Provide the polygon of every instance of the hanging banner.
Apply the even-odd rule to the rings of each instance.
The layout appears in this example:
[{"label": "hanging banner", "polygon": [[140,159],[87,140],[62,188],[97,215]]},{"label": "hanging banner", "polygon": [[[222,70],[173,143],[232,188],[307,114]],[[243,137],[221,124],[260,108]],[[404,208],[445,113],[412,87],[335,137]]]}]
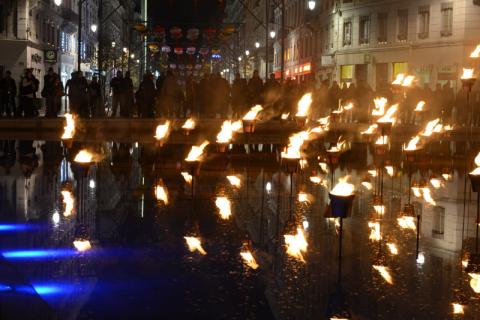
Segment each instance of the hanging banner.
[{"label": "hanging banner", "polygon": [[194,55],[196,52],[196,47],[187,47],[186,52],[186,53],[190,55]]},{"label": "hanging banner", "polygon": [[190,28],[192,29],[188,29],[186,37],[188,40],[193,41],[197,40],[199,36],[199,29],[195,28]]},{"label": "hanging banner", "polygon": [[167,45],[163,45],[161,49],[162,52],[165,53],[170,53],[171,51],[171,47]]},{"label": "hanging banner", "polygon": [[178,55],[180,55],[184,53],[184,49],[181,47],[175,47],[174,49],[174,53]]}]

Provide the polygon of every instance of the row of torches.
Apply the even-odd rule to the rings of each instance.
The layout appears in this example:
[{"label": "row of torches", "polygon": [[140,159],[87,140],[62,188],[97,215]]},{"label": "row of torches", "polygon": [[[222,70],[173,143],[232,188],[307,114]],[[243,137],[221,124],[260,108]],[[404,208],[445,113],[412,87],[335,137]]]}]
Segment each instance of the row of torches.
[{"label": "row of torches", "polygon": [[[349,111],[354,107],[352,103],[340,104],[339,108],[326,117],[317,120],[318,125],[289,136],[289,143],[281,153],[282,161],[288,166],[306,165],[302,152],[308,142],[330,130],[330,122],[335,120],[343,113]],[[382,97],[374,98],[374,108],[370,114],[377,121],[360,134],[370,141],[376,134],[375,146],[381,148],[388,145],[392,128],[395,124],[399,105],[395,104],[388,107],[388,100]],[[254,132],[255,124],[259,115],[263,110],[262,106],[256,105],[239,121],[228,120],[224,121],[216,137],[217,149],[223,153],[238,132],[250,133]],[[330,192],[330,208],[338,226],[338,218],[343,219],[349,215],[355,194],[355,186],[348,182],[348,176],[339,179],[338,183]],[[412,161],[427,139],[434,135],[447,133],[453,129],[453,125],[441,123],[440,119],[435,119],[428,122],[424,129],[411,139],[403,148],[408,160]],[[296,233],[284,235],[286,254],[305,263],[304,255],[307,251],[308,244],[303,226],[297,226]],[[312,101],[312,93],[307,93],[300,99],[295,119],[299,125],[306,125]],[[184,161],[193,165],[202,162],[206,147],[211,143],[207,140],[200,144],[193,146]],[[347,150],[349,144],[341,138],[326,150],[330,164],[335,164],[341,153]],[[227,221],[232,215],[231,201],[226,197],[217,197],[215,203],[221,218]],[[203,248],[201,238],[197,235],[184,236],[189,251],[204,255],[208,252]],[[172,123],[167,121],[157,126],[154,136],[161,146],[167,140],[172,129]],[[422,198],[431,205],[436,205],[428,186],[409,186],[416,197]],[[62,139],[67,142],[72,140],[75,134],[75,116],[66,113],[66,124]],[[392,83],[394,87],[405,90],[414,83],[415,77],[411,75],[399,74]],[[253,269],[260,268],[249,247],[244,247],[240,254],[244,264]],[[63,190],[62,194],[65,207],[64,216],[70,216],[74,210],[74,199],[70,190]],[[403,229],[418,230],[414,215],[405,215],[398,218],[398,225]],[[154,188],[155,197],[166,205],[169,204],[167,188],[160,181]],[[95,155],[87,150],[81,150],[75,157],[74,162],[87,164],[95,162]],[[379,221],[370,221],[368,225],[370,229],[370,241],[381,241],[382,237]],[[388,267],[381,265],[373,265],[373,269],[377,271],[387,283],[394,284]],[[471,287],[476,293],[480,293],[480,273],[469,273]],[[474,69],[464,69],[461,79],[471,89]],[[181,127],[187,136],[196,126],[196,121],[190,117]],[[313,176],[309,179],[314,184],[327,187],[329,183],[320,176]],[[380,202],[374,205],[375,214],[380,217],[385,214],[385,206]],[[190,172],[184,171],[180,173],[187,183],[192,183],[195,170]],[[227,176],[232,186],[239,188],[241,184],[241,178],[237,176]],[[469,176],[480,176],[480,154],[474,159],[477,167]],[[398,249],[394,242],[387,242],[387,247],[392,255],[398,255]],[[435,189],[443,186],[443,180],[433,177],[430,182]],[[413,112],[425,112],[425,101],[419,101]],[[301,202],[310,202],[308,194],[300,193],[297,198]],[[89,250],[91,246],[85,242],[76,246],[79,251]],[[461,304],[454,303],[454,313],[463,313],[463,308]],[[372,191],[372,183],[363,180],[361,185],[367,189]],[[393,166],[385,166],[389,175],[393,177]],[[322,162],[320,166],[323,172],[328,172],[327,164]],[[369,171],[372,176],[377,176],[377,170]],[[284,114],[281,119],[287,119],[290,114]],[[478,56],[480,49],[480,45],[474,53]],[[452,177],[443,176],[445,181]],[[332,170],[332,183],[334,170]]]}]

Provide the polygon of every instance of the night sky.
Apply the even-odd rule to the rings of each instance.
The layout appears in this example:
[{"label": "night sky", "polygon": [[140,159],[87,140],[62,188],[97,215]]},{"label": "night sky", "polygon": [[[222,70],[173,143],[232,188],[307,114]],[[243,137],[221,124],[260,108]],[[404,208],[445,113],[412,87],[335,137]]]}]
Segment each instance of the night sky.
[{"label": "night sky", "polygon": [[150,18],[155,25],[172,26],[172,25],[183,26],[192,26],[205,27],[210,26],[214,27],[221,23],[224,13],[224,2],[227,0],[149,0],[149,6]]}]

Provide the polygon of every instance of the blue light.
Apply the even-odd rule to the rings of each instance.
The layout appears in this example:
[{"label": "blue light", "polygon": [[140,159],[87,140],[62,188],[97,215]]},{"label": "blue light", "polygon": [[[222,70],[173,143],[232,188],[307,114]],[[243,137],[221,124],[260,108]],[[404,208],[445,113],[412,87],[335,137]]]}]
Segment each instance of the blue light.
[{"label": "blue light", "polygon": [[34,229],[35,227],[34,225],[22,224],[0,224],[0,232],[17,231],[25,231]]},{"label": "blue light", "polygon": [[0,283],[0,292],[2,292],[11,291],[12,289],[9,285]]},{"label": "blue light", "polygon": [[50,259],[64,257],[68,257],[76,255],[78,253],[72,249],[46,249],[42,250],[24,250],[6,251],[1,254],[8,259],[14,259],[18,260],[27,259]]},{"label": "blue light", "polygon": [[31,285],[33,286],[38,295],[42,296],[51,295],[56,295],[64,293],[67,289],[59,285],[47,284],[35,284]]}]

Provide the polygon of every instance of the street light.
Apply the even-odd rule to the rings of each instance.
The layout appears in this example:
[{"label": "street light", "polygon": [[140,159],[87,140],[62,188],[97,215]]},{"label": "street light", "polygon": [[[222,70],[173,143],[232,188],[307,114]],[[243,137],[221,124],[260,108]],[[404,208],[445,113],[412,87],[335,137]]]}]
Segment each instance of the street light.
[{"label": "street light", "polygon": [[245,54],[247,57],[250,55],[250,51],[248,50],[247,51],[246,49]]},{"label": "street light", "polygon": [[135,58],[135,54],[133,52],[130,56],[131,59],[134,59]]},{"label": "street light", "polygon": [[57,6],[60,6],[62,4],[62,0],[54,0],[54,4]]},{"label": "street light", "polygon": [[123,50],[124,53],[127,53],[128,52],[128,48],[124,47]]},{"label": "street light", "polygon": [[242,61],[242,57],[240,55],[238,58],[238,61]]},{"label": "street light", "polygon": [[276,36],[276,33],[273,29],[271,32],[270,30],[270,36],[273,40]]},{"label": "street light", "polygon": [[309,0],[308,2],[308,6],[309,10],[313,11],[314,10],[316,5],[316,1],[314,0]]},{"label": "street light", "polygon": [[259,42],[255,42],[255,47],[258,48],[260,47],[260,43]]},{"label": "street light", "polygon": [[113,40],[111,44],[112,48],[115,48],[116,44],[115,40],[114,42]]},{"label": "street light", "polygon": [[96,33],[97,29],[97,25],[96,24],[92,24],[91,27],[91,31],[94,33]]}]

